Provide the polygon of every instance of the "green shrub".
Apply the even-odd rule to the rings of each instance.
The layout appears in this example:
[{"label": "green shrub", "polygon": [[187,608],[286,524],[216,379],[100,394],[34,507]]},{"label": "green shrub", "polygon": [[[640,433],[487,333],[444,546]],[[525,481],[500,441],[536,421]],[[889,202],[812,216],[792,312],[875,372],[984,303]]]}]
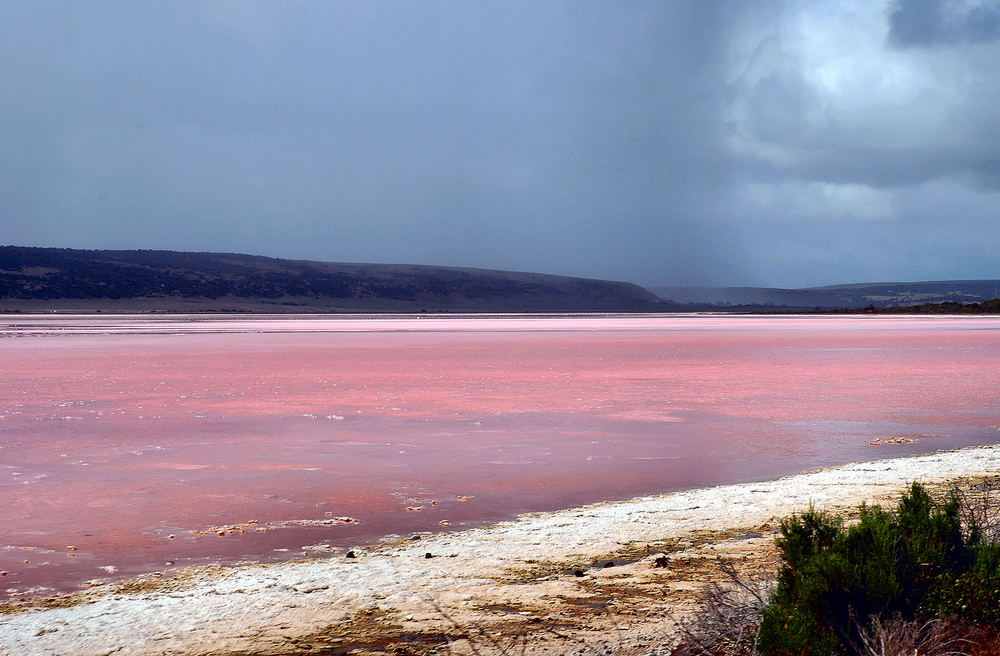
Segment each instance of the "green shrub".
[{"label": "green shrub", "polygon": [[876,507],[861,506],[859,522],[846,528],[839,519],[813,509],[782,521],[778,543],[782,560],[776,591],[763,613],[757,643],[760,654],[810,656],[859,653],[862,632],[872,618],[910,620],[921,616],[952,615],[975,622],[1000,620],[1000,546],[983,541],[975,524],[963,530],[957,495],[936,503],[921,485],[913,483],[900,501],[895,515]]}]

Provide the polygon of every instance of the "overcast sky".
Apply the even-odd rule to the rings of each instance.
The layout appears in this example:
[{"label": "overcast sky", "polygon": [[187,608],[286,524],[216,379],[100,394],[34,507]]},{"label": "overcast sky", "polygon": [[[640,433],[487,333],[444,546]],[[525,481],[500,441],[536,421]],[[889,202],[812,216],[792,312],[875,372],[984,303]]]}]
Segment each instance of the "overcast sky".
[{"label": "overcast sky", "polygon": [[1000,4],[973,0],[659,1],[341,2],[0,0],[0,243],[88,248],[138,248],[239,252],[315,260],[438,264],[538,271],[661,284],[801,286],[851,282],[1000,277]]}]

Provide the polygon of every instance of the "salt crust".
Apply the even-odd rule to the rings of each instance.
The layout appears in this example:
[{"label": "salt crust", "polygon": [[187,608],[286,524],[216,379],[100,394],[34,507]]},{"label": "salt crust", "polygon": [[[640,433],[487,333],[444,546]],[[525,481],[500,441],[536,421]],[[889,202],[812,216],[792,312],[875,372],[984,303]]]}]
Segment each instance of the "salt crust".
[{"label": "salt crust", "polygon": [[761,525],[813,505],[821,509],[840,510],[889,498],[912,480],[933,483],[1000,471],[1000,446],[988,446],[903,458],[851,464],[769,481],[714,487],[598,504],[548,513],[528,514],[493,526],[431,536],[395,545],[357,549],[357,559],[322,559],[273,565],[244,565],[187,574],[188,584],[152,592],[96,596],[72,607],[28,611],[0,617],[0,654],[18,656],[197,654],[253,651],[284,644],[349,619],[366,608],[409,609],[415,602],[453,604],[463,599],[481,599],[503,585],[503,572],[522,568],[526,559],[559,563],[582,563],[634,544],[683,537],[696,530],[720,530]]}]

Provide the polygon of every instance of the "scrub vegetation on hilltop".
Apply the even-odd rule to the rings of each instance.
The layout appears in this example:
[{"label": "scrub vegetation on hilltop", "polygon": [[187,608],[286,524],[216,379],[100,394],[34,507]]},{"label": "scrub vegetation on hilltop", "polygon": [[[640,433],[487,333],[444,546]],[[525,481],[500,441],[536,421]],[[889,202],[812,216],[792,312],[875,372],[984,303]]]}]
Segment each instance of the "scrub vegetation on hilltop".
[{"label": "scrub vegetation on hilltop", "polygon": [[980,302],[962,303],[950,301],[903,306],[883,307],[878,307],[871,305],[861,309],[846,309],[838,310],[834,313],[846,313],[851,314],[860,312],[870,314],[1000,314],[1000,297]]}]

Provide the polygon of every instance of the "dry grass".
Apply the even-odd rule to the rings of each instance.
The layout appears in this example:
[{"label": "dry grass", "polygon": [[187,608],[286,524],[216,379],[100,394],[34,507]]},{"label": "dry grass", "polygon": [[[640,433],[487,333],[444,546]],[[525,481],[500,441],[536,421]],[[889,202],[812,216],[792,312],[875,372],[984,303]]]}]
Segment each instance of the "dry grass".
[{"label": "dry grass", "polygon": [[960,510],[964,524],[968,527],[973,524],[977,527],[984,539],[991,542],[1000,542],[1000,476],[994,476],[954,485],[948,489],[957,494],[960,500]]},{"label": "dry grass", "polygon": [[677,622],[681,645],[674,653],[678,656],[755,656],[757,652],[755,646],[756,634],[762,612],[770,597],[774,584],[769,576],[752,577],[743,571],[738,562],[728,559],[719,559],[717,568],[723,578],[708,583],[701,593],[697,611],[690,617]]},{"label": "dry grass", "polygon": [[[884,621],[874,616],[859,632],[860,643],[854,647],[858,653],[864,656],[960,656],[984,655],[991,652],[980,651],[986,647],[987,632],[981,627],[965,624],[949,618],[904,621],[900,619]],[[992,654],[997,652],[995,642]]]}]

